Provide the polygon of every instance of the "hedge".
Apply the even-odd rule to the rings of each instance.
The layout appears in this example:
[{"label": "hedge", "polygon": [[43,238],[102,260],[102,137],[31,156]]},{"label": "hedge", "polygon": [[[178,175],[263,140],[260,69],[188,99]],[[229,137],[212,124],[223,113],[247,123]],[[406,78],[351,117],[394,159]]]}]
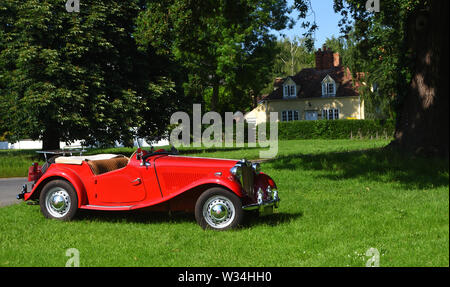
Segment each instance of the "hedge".
[{"label": "hedge", "polygon": [[[282,122],[278,123],[278,139],[280,140],[313,139],[334,139],[381,138],[389,138],[393,137],[395,130],[395,120],[320,120],[316,121],[304,121]],[[244,138],[245,142],[248,142],[248,124],[245,122],[244,129]],[[270,125],[266,124],[266,134],[265,138],[270,138]],[[210,127],[210,125],[201,125],[201,131],[202,135],[206,128]],[[233,139],[236,140],[236,126],[234,126]],[[222,125],[222,133],[225,132],[225,127]],[[191,141],[193,141],[192,132],[192,127],[191,130]],[[223,133],[221,138],[225,137]],[[259,136],[257,132],[255,136]],[[258,129],[262,127],[259,125]]]},{"label": "hedge", "polygon": [[390,138],[394,135],[395,129],[395,120],[336,120],[334,121],[320,120],[318,121],[306,121],[284,122],[279,123],[278,130],[280,140],[311,139],[338,139],[361,138]]}]

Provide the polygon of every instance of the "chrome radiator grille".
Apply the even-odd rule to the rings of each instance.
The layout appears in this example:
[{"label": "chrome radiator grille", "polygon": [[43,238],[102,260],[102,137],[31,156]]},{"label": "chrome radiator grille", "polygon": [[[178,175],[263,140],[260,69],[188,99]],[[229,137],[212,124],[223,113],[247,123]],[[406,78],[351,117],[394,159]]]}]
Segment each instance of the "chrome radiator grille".
[{"label": "chrome radiator grille", "polygon": [[242,171],[241,184],[244,190],[247,194],[248,196],[253,197],[254,195],[254,172],[252,167],[251,164],[244,163],[243,165],[242,163]]}]

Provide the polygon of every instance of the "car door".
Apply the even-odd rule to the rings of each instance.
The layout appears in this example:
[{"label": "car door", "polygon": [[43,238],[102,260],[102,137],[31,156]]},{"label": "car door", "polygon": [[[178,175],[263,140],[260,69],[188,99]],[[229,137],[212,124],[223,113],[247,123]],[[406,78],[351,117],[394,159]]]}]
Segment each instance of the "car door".
[{"label": "car door", "polygon": [[95,181],[96,197],[99,202],[107,204],[124,204],[140,202],[146,198],[146,191],[141,173],[140,166],[135,164],[134,162],[130,162],[126,167],[103,174],[95,177]]}]

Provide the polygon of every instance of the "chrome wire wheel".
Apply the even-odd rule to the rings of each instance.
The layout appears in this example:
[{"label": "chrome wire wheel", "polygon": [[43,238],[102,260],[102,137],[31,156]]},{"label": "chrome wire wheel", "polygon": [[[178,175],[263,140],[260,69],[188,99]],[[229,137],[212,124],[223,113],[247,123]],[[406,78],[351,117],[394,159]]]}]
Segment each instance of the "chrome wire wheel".
[{"label": "chrome wire wheel", "polygon": [[71,220],[76,214],[78,209],[78,197],[76,192],[73,186],[69,181],[61,179],[54,179],[45,184],[40,193],[39,198],[40,205],[41,211],[46,218],[67,221]]},{"label": "chrome wire wheel", "polygon": [[71,205],[71,199],[69,194],[66,190],[61,187],[57,186],[50,189],[47,193],[45,197],[45,206],[48,212],[52,217],[57,218],[61,218],[67,215],[70,209]]},{"label": "chrome wire wheel", "polygon": [[195,207],[195,217],[198,224],[204,229],[211,229],[221,231],[233,229],[239,226],[243,218],[243,212],[241,199],[236,194],[231,191],[221,187],[212,187],[201,194],[197,200]]},{"label": "chrome wire wheel", "polygon": [[233,221],[236,215],[235,208],[232,202],[228,198],[218,195],[220,196],[214,196],[208,199],[203,206],[203,216],[207,223],[212,227],[216,229],[223,229],[228,227]]}]

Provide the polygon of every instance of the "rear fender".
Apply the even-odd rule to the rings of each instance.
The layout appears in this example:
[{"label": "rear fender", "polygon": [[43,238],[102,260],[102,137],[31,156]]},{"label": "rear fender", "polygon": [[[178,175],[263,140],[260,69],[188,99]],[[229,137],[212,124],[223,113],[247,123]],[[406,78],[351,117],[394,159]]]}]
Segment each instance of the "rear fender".
[{"label": "rear fender", "polygon": [[24,199],[25,201],[30,200],[34,200],[39,198],[40,193],[45,185],[52,180],[63,179],[69,182],[74,188],[77,194],[78,200],[78,207],[87,204],[88,200],[87,201],[86,189],[81,179],[75,172],[68,168],[60,167],[55,167],[51,166],[47,171],[36,183],[30,193],[25,194]]}]

